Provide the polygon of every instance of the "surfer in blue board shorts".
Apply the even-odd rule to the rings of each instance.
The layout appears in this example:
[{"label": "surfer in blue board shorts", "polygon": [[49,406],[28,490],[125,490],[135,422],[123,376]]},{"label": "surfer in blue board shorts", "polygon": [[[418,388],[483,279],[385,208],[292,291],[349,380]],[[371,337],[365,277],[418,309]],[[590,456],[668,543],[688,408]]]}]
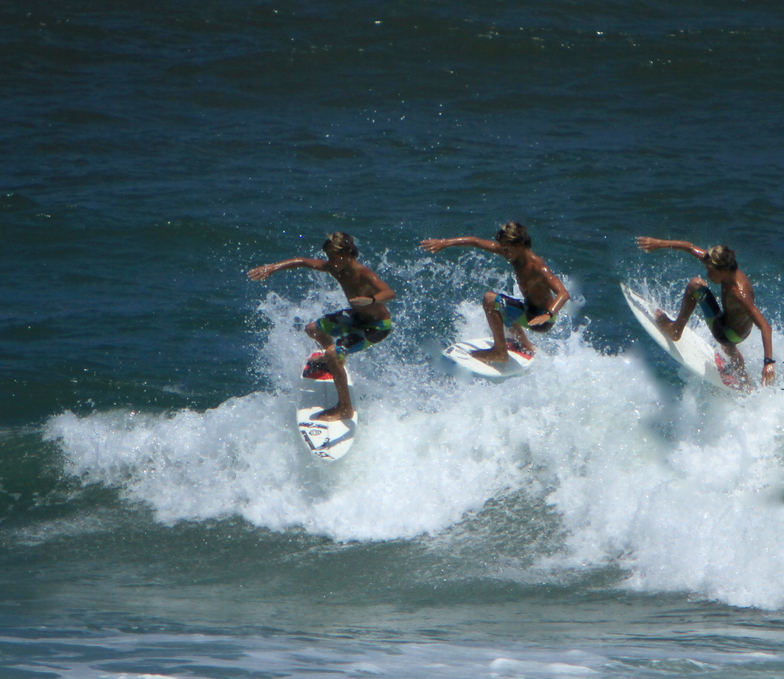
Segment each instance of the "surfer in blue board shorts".
[{"label": "surfer in blue board shorts", "polygon": [[699,277],[692,278],[687,285],[677,319],[671,320],[660,308],[656,313],[656,321],[660,328],[676,342],[680,339],[687,323],[699,303],[713,336],[731,360],[733,366],[746,384],[750,383],[745,367],[745,363],[737,345],[748,337],[753,325],[758,327],[762,336],[764,359],[761,381],[763,385],[771,385],[776,377],[772,352],[772,334],[770,326],[755,304],[754,290],[747,276],[738,268],[734,251],[722,244],[705,250],[685,241],[665,240],[646,237],[637,237],[638,247],[646,252],[662,249],[672,249],[687,252],[701,261],[706,267],[707,277],[710,281],[721,285],[721,307],[705,281]]},{"label": "surfer in blue board shorts", "polygon": [[329,274],[337,280],[348,300],[349,308],[336,313],[328,314],[306,326],[305,332],[324,349],[327,366],[333,377],[338,396],[338,404],[316,415],[314,419],[329,421],[351,418],[354,414],[345,369],[343,364],[348,354],[361,351],[381,341],[390,334],[392,327],[391,317],[385,303],[395,298],[395,292],[371,270],[357,261],[358,250],[351,236],[341,231],[329,235],[323,246],[328,260],[299,257],[257,267],[248,272],[248,276],[254,281],[262,281],[278,271],[299,268],[306,268]]},{"label": "surfer in blue board shorts", "polygon": [[562,282],[552,273],[543,260],[531,250],[532,241],[525,226],[517,222],[509,222],[498,230],[495,241],[470,236],[442,239],[428,239],[421,242],[421,247],[430,253],[437,253],[445,248],[454,246],[473,247],[502,256],[512,265],[523,297],[522,301],[490,290],[483,297],[483,308],[493,335],[494,345],[490,349],[471,351],[472,356],[486,362],[504,362],[509,360],[504,327],[509,328],[513,336],[527,352],[533,354],[535,350],[523,328],[540,333],[546,332],[552,328],[557,314],[570,297]]}]

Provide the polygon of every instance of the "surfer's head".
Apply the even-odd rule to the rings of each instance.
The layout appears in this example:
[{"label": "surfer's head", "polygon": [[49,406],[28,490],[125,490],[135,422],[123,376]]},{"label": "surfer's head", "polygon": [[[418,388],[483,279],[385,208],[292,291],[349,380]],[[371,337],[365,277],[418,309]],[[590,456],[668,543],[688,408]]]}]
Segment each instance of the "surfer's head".
[{"label": "surfer's head", "polygon": [[527,248],[531,248],[531,239],[527,231],[527,227],[517,222],[509,222],[500,228],[496,236],[496,241],[501,245],[522,245]]},{"label": "surfer's head", "polygon": [[738,267],[735,256],[735,252],[725,245],[713,246],[706,252],[703,261],[707,267],[712,268],[718,271],[727,271],[732,272],[736,271]]},{"label": "surfer's head", "polygon": [[322,247],[323,251],[329,255],[331,251],[336,254],[348,256],[354,258],[358,258],[358,250],[354,242],[353,237],[343,232],[335,232],[328,236]]}]

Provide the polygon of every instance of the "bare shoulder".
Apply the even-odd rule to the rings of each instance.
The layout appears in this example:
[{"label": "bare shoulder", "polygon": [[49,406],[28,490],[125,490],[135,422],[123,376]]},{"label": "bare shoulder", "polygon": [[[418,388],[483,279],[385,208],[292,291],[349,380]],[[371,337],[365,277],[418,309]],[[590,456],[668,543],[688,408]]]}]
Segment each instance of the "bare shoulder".
[{"label": "bare shoulder", "polygon": [[529,257],[531,264],[537,268],[542,269],[548,269],[547,264],[543,258],[532,251],[529,251]]},{"label": "bare shoulder", "polygon": [[365,277],[370,277],[374,278],[378,275],[370,267],[355,260],[356,266],[355,270],[360,276]]},{"label": "bare shoulder", "polygon": [[735,273],[734,283],[729,284],[723,291],[723,295],[727,300],[731,299],[741,306],[749,308],[754,306],[755,295],[752,283],[742,271],[738,270]]},{"label": "bare shoulder", "polygon": [[551,271],[544,259],[540,256],[534,253],[529,251],[529,255],[526,264],[526,268],[532,273],[536,273],[546,277],[552,275]]},{"label": "bare shoulder", "polygon": [[754,298],[754,289],[752,283],[742,271],[738,270],[737,269],[736,276],[738,295],[748,299],[753,302]]},{"label": "bare shoulder", "polygon": [[377,273],[369,267],[361,263],[357,260],[353,260],[350,267],[342,273],[336,271],[333,275],[340,280],[347,276],[351,278],[357,284],[361,284],[370,283],[376,286],[383,285]]}]

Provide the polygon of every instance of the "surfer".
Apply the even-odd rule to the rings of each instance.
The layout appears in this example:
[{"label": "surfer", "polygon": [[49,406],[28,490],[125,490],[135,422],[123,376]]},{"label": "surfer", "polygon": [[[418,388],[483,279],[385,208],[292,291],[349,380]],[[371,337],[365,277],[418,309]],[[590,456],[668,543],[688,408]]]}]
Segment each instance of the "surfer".
[{"label": "surfer", "polygon": [[531,250],[531,239],[525,226],[516,222],[509,222],[498,230],[495,241],[487,240],[472,236],[441,239],[428,239],[421,242],[421,247],[430,253],[437,253],[445,248],[456,246],[472,247],[500,255],[509,261],[513,268],[523,297],[522,301],[490,290],[483,297],[483,307],[493,336],[494,344],[490,349],[471,351],[472,356],[486,362],[506,362],[509,358],[506,343],[504,326],[508,327],[514,337],[527,352],[533,354],[535,349],[522,328],[541,333],[549,331],[555,323],[555,317],[570,297],[562,282],[552,273],[543,260]]},{"label": "surfer", "polygon": [[395,298],[395,292],[371,270],[357,261],[358,250],[351,235],[337,231],[329,236],[322,246],[328,260],[299,257],[257,267],[248,272],[248,276],[254,281],[262,281],[278,271],[299,268],[306,268],[329,274],[337,280],[348,300],[349,308],[336,313],[328,314],[306,326],[305,332],[324,348],[327,366],[334,380],[338,396],[338,405],[318,413],[314,419],[329,421],[352,418],[354,412],[350,397],[346,372],[343,364],[348,354],[361,351],[383,340],[390,334],[392,327],[391,317],[385,303]]},{"label": "surfer", "polygon": [[662,249],[672,249],[684,251],[699,259],[706,267],[707,277],[710,281],[721,285],[721,307],[704,279],[695,276],[687,285],[677,318],[673,321],[659,309],[656,313],[657,325],[677,343],[698,302],[713,336],[729,357],[733,366],[746,384],[750,384],[743,357],[736,346],[750,335],[752,325],[756,325],[761,332],[764,352],[764,361],[761,380],[763,385],[771,385],[775,378],[774,360],[772,356],[772,335],[770,326],[755,304],[753,287],[746,275],[738,268],[734,251],[722,245],[705,250],[685,241],[663,240],[646,237],[637,237],[638,247],[646,252]]}]

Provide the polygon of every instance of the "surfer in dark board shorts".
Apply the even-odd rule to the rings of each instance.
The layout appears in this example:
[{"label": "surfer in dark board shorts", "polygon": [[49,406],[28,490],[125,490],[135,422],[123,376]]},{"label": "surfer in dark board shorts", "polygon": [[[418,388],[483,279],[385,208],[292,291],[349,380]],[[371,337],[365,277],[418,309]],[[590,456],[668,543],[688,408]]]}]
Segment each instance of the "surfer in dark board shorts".
[{"label": "surfer in dark board shorts", "polygon": [[562,283],[549,269],[542,258],[531,251],[531,239],[525,226],[516,222],[509,222],[498,231],[495,242],[471,236],[442,239],[429,239],[422,241],[421,247],[430,253],[437,253],[445,248],[456,246],[473,247],[502,256],[509,261],[514,271],[524,299],[520,300],[490,291],[484,294],[483,307],[493,336],[494,346],[486,350],[477,350],[470,352],[474,357],[487,362],[506,362],[509,358],[506,346],[504,326],[509,327],[512,334],[526,351],[533,354],[535,349],[525,333],[523,327],[535,332],[546,332],[554,326],[556,314],[571,297]]},{"label": "surfer in dark board shorts", "polygon": [[379,342],[388,336],[392,329],[391,317],[384,303],[395,298],[395,292],[371,270],[357,261],[358,251],[351,236],[342,232],[336,232],[329,236],[323,247],[327,260],[299,257],[255,268],[247,273],[252,280],[262,281],[278,271],[299,268],[306,268],[329,274],[337,280],[348,300],[349,308],[337,313],[328,314],[306,326],[305,332],[321,345],[325,352],[326,363],[333,378],[338,395],[338,404],[318,414],[313,418],[328,421],[351,418],[354,412],[350,397],[347,377],[343,363],[348,354],[363,350]]},{"label": "surfer in dark board shorts", "polygon": [[690,253],[704,264],[710,281],[721,285],[721,307],[703,278],[695,277],[687,285],[677,319],[671,320],[659,309],[656,313],[656,321],[660,328],[676,342],[680,339],[686,324],[699,303],[713,336],[730,358],[733,366],[745,382],[749,383],[744,360],[736,345],[748,337],[754,324],[761,331],[764,353],[764,362],[761,381],[763,385],[771,385],[775,378],[774,360],[772,354],[772,335],[770,326],[755,304],[754,290],[750,281],[737,265],[734,251],[726,246],[717,246],[705,250],[685,241],[665,240],[646,237],[637,237],[638,247],[646,252],[662,249],[674,249]]}]

